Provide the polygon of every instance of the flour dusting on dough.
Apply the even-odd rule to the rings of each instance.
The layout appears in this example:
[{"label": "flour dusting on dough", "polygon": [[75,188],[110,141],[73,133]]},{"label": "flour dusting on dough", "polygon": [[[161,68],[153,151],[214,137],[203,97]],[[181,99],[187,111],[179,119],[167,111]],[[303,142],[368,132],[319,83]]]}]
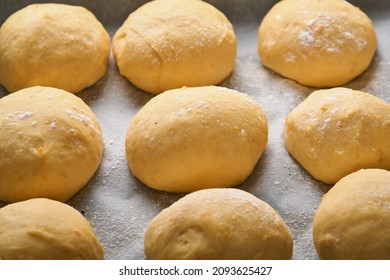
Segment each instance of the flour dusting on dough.
[{"label": "flour dusting on dough", "polygon": [[24,113],[23,113],[19,115],[19,119],[25,119],[29,118],[35,114],[32,112],[26,112]]}]

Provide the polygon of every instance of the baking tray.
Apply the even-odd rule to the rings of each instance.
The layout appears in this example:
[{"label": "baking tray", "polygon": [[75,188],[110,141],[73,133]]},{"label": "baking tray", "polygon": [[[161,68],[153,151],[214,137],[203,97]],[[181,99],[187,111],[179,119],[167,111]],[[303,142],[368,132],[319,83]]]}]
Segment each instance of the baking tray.
[{"label": "baking tray", "polygon": [[[266,0],[215,0],[207,1],[223,12],[233,24],[237,36],[238,52],[233,73],[220,85],[249,94],[261,104],[268,118],[269,138],[265,151],[250,177],[242,184],[237,187],[249,192],[270,204],[284,218],[294,237],[294,248],[293,259],[318,259],[312,240],[312,219],[324,193],[328,191],[330,187],[315,180],[290,157],[285,148],[283,137],[284,122],[286,115],[315,89],[302,86],[278,75],[262,66],[257,53],[257,29],[266,12],[278,1]],[[108,70],[104,77],[93,86],[78,94],[94,111],[101,124],[104,137],[104,155],[101,165],[89,183],[67,203],[82,212],[92,225],[105,250],[105,259],[144,259],[143,246],[143,238],[146,225],[162,210],[184,195],[156,191],[147,187],[133,176],[128,168],[125,155],[125,134],[130,121],[140,108],[154,96],[138,89],[120,75],[111,54]],[[368,71],[345,86],[347,87],[368,92],[390,102],[390,50],[390,5],[388,0],[350,0],[352,4],[360,7],[373,21],[378,37],[378,49]],[[92,11],[103,24],[112,37],[130,13],[147,1],[138,0],[88,1],[73,1],[50,1],[83,6]],[[31,3],[41,3],[46,1],[0,0],[0,25],[12,13]],[[0,88],[0,98],[7,94],[4,88]],[[0,207],[6,205],[0,201]]]}]

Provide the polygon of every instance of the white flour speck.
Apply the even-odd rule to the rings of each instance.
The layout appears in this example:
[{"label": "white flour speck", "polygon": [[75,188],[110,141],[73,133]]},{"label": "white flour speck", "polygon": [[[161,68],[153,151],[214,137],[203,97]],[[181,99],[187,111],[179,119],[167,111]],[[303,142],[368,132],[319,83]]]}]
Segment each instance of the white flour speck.
[{"label": "white flour speck", "polygon": [[15,117],[15,113],[11,112],[9,114],[8,112],[7,118],[11,118]]},{"label": "white flour speck", "polygon": [[287,54],[284,54],[285,61],[288,62],[294,62],[296,58],[296,56],[289,52],[285,53]]},{"label": "white flour speck", "polygon": [[314,37],[310,31],[301,31],[299,35],[299,41],[301,45],[308,48],[311,47],[313,42],[315,42],[315,38]]},{"label": "white flour speck", "polygon": [[344,37],[348,39],[354,39],[355,37],[352,33],[348,32],[344,32]]},{"label": "white flour speck", "polygon": [[56,121],[53,121],[49,124],[49,128],[53,130],[57,128],[57,124]]},{"label": "white flour speck", "polygon": [[266,48],[270,49],[274,47],[276,43],[276,41],[274,40],[270,40],[266,42]]},{"label": "white flour speck", "polygon": [[358,38],[356,41],[358,51],[362,51],[366,46],[367,45],[367,41],[366,40],[362,38]]},{"label": "white flour speck", "polygon": [[325,50],[329,53],[339,53],[340,51],[340,49],[338,48],[332,47],[334,48],[330,47]]},{"label": "white flour speck", "polygon": [[177,114],[177,115],[181,116],[192,112],[192,108],[186,108],[188,109],[182,108],[181,108],[176,112]]},{"label": "white flour speck", "polygon": [[71,128],[70,131],[71,135],[75,136],[76,134],[77,136],[77,131],[75,129]]},{"label": "white flour speck", "polygon": [[19,115],[19,119],[22,119],[20,120],[29,118],[32,116],[33,116],[34,113],[32,112],[27,112],[23,113]]},{"label": "white flour speck", "polygon": [[204,101],[200,101],[196,107],[201,109],[205,109],[209,107],[209,105],[207,105]]},{"label": "white flour speck", "polygon": [[80,114],[71,109],[66,109],[62,111],[64,112],[70,116],[71,118],[79,121],[87,125],[94,130],[95,130],[95,127],[94,122],[91,118],[84,114]]},{"label": "white flour speck", "polygon": [[307,27],[311,27],[316,21],[316,19],[314,18],[310,20],[306,23]]},{"label": "white flour speck", "polygon": [[258,104],[253,100],[249,98],[245,98],[244,102],[245,102],[256,107],[258,107]]}]

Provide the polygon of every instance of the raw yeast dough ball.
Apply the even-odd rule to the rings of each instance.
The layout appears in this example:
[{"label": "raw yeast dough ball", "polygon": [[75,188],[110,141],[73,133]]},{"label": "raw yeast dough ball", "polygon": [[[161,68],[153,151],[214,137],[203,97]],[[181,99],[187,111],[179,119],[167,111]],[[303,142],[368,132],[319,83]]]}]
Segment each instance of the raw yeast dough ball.
[{"label": "raw yeast dough ball", "polygon": [[336,88],[325,90],[319,90],[314,92],[291,112],[287,115],[285,126],[285,142],[288,152],[315,178],[328,184],[334,184],[343,177],[362,168],[377,168],[390,169],[390,104],[370,94],[343,88]]},{"label": "raw yeast dough ball", "polygon": [[286,77],[294,80],[304,85],[318,87],[331,87],[345,84],[366,70],[374,55],[377,45],[376,34],[371,21],[363,12],[346,1],[334,0],[284,0],[277,3],[264,18],[259,28],[258,37],[258,51],[262,62],[265,66]]},{"label": "raw yeast dough ball", "polygon": [[288,259],[292,258],[293,242],[292,235],[281,217],[271,206],[247,192],[237,189],[206,189],[189,194],[165,209],[152,220],[147,228],[144,239],[144,250],[147,259]]},{"label": "raw yeast dough ball", "polygon": [[133,174],[148,186],[158,190],[174,192],[190,192],[205,188],[228,187],[240,184],[250,175],[261,155],[267,142],[268,132],[267,119],[259,105],[247,95],[222,87],[209,86],[205,87],[184,88],[167,91],[151,99],[137,114],[131,121],[126,137],[126,151],[128,163]]},{"label": "raw yeast dough ball", "polygon": [[103,150],[103,144],[100,126],[95,116],[88,106],[79,98],[72,94],[62,90],[46,87],[32,87],[14,93],[0,99],[0,201],[13,202],[39,197],[44,197],[62,201],[66,201],[80,190],[90,179],[100,164]]},{"label": "raw yeast dough ball", "polygon": [[86,219],[75,209],[63,203],[43,198],[37,198],[11,204],[0,209],[0,260],[58,260],[103,259],[104,255],[103,249],[92,228]]},{"label": "raw yeast dough ball", "polygon": [[0,83],[10,92],[33,86],[48,86],[63,89],[73,93],[76,93],[93,84],[102,77],[107,68],[110,49],[109,35],[92,13],[82,7],[59,4],[33,4],[22,9],[12,15],[5,21],[0,30]]},{"label": "raw yeast dough ball", "polygon": [[315,246],[321,259],[358,259],[362,260],[375,259],[385,259],[390,260],[390,172],[385,170],[377,169],[367,169],[353,173],[341,179],[324,197],[315,215],[313,226],[313,234]]},{"label": "raw yeast dough ball", "polygon": [[234,65],[236,53],[236,38],[233,28],[226,16],[209,4],[198,0],[156,0],[145,4],[130,15],[116,33],[113,39],[113,53],[121,74],[125,76],[128,80],[141,89],[151,93],[157,94],[169,89],[179,88],[183,86],[204,86],[218,84],[229,75]]}]

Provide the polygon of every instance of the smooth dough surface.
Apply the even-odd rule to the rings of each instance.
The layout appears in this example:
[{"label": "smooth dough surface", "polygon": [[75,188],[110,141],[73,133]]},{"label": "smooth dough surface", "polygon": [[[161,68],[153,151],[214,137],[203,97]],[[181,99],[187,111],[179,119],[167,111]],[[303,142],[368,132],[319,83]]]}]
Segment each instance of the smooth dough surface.
[{"label": "smooth dough surface", "polygon": [[104,251],[91,226],[85,218],[75,209],[63,203],[52,200],[41,198],[36,198],[8,205],[0,209],[0,260],[75,260],[90,259],[92,260],[103,259],[104,255]]},{"label": "smooth dough surface", "polygon": [[148,186],[158,190],[173,192],[190,192],[205,188],[228,187],[240,184],[251,174],[266,145],[268,136],[268,128],[266,116],[258,104],[248,95],[222,87],[209,86],[205,87],[184,88],[167,91],[151,99],[136,115],[131,122],[126,135],[126,151],[128,163],[133,174]]},{"label": "smooth dough surface", "polygon": [[346,1],[336,0],[284,0],[277,3],[267,14],[261,22],[258,33],[258,51],[263,64],[283,76],[296,81],[304,85],[317,87],[321,88],[339,86],[347,83],[367,69],[374,55],[377,45],[376,33],[370,19],[363,12]]},{"label": "smooth dough surface", "polygon": [[390,169],[390,104],[370,94],[345,88],[335,88],[333,89],[315,91],[305,100],[288,114],[285,123],[285,143],[288,151],[314,178],[328,184],[334,184],[343,177],[362,168],[375,168]]},{"label": "smooth dough surface", "polygon": [[390,260],[390,172],[386,170],[376,169],[366,169],[350,174],[339,181],[324,197],[315,215],[313,226],[313,234],[315,246],[321,259],[356,259],[360,260],[379,259],[385,259]]},{"label": "smooth dough surface", "polygon": [[293,250],[293,237],[280,215],[269,205],[247,192],[237,189],[208,189],[198,191],[187,195],[162,211],[151,221],[146,230],[144,241],[146,259],[274,259],[291,259]]},{"label": "smooth dough surface", "polygon": [[90,86],[102,77],[107,68],[110,49],[110,37],[102,25],[91,12],[82,7],[59,4],[32,4],[14,13],[5,21],[0,30],[0,83],[10,92],[14,92],[24,88],[35,86],[48,86],[62,89],[76,94],[83,89]]},{"label": "smooth dough surface", "polygon": [[131,14],[116,33],[113,39],[113,53],[121,74],[139,88],[148,92],[157,94],[167,90],[187,86],[204,86],[217,84],[227,77],[232,70],[235,61],[236,51],[236,39],[233,27],[225,15],[209,4],[198,0],[156,0],[145,4]]},{"label": "smooth dough surface", "polygon": [[103,151],[103,142],[100,126],[95,116],[88,106],[79,98],[72,94],[58,89],[37,86],[16,92],[0,99],[0,201],[13,202],[39,197],[44,197],[62,201],[66,201],[80,190],[90,179],[100,164]]}]

